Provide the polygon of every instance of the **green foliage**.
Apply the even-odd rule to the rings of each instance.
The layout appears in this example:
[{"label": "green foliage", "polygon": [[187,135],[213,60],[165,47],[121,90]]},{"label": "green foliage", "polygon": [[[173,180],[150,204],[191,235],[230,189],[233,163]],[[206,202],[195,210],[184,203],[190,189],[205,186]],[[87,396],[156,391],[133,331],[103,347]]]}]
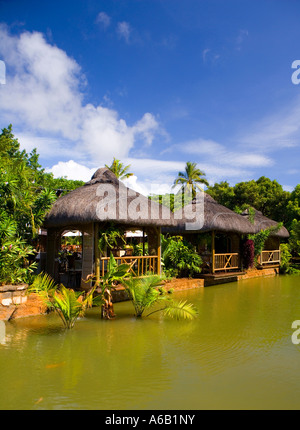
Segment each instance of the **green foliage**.
[{"label": "green foliage", "polygon": [[54,179],[52,174],[46,173],[39,163],[39,156],[35,148],[29,154],[24,150],[20,151],[20,144],[13,134],[11,124],[7,128],[3,129],[0,135],[0,258],[1,262],[0,273],[0,283],[20,283],[29,281],[36,266],[35,264],[29,264],[30,257],[34,255],[33,245],[47,213],[56,199],[58,187],[64,186],[64,191],[75,188],[84,182],[70,181],[64,178]]},{"label": "green foliage", "polygon": [[296,187],[294,192],[290,193],[283,190],[282,186],[276,181],[262,176],[257,181],[253,180],[245,182],[241,182],[232,187],[226,182],[216,183],[212,186],[208,187],[207,192],[219,203],[227,207],[240,213],[244,209],[248,207],[253,207],[261,212],[266,216],[272,219],[282,221],[288,227],[293,218],[300,215],[300,203],[299,199],[300,195],[300,187]]},{"label": "green foliage", "polygon": [[83,317],[85,313],[86,309],[92,305],[92,297],[94,292],[94,288],[87,294],[81,292],[77,292],[72,289],[69,289],[61,285],[59,289],[55,290],[50,297],[50,302],[53,308],[57,313],[60,317],[64,325],[68,329],[73,328],[76,321],[79,317]]},{"label": "green foliage", "polygon": [[126,242],[125,237],[125,233],[123,229],[115,226],[113,223],[109,223],[103,230],[99,232],[100,234],[99,243],[98,241],[100,253],[104,254],[108,249],[114,249],[112,248],[118,247],[122,245],[125,245]]},{"label": "green foliage", "polygon": [[141,278],[131,278],[123,283],[133,304],[135,311],[135,317],[142,317],[145,311],[153,308],[155,309],[146,316],[148,316],[156,312],[162,312],[167,316],[178,319],[194,319],[197,315],[197,310],[193,305],[185,301],[177,302],[172,299],[169,293],[161,286],[164,279],[163,277],[156,275],[152,275]]},{"label": "green foliage", "polygon": [[186,193],[182,190],[176,194],[169,194],[167,193],[163,195],[159,195],[151,194],[148,198],[167,207],[173,212],[183,207],[192,201],[193,195],[192,197],[192,193]]},{"label": "green foliage", "polygon": [[125,287],[133,304],[135,310],[135,314],[137,317],[141,317],[144,311],[152,306],[159,301],[162,296],[158,289],[156,288],[162,284],[162,278],[159,276],[153,275],[140,278],[131,278],[124,281],[123,284]]},{"label": "green foliage", "polygon": [[38,294],[46,305],[48,309],[52,309],[51,297],[53,296],[58,287],[58,286],[52,278],[51,276],[46,273],[41,273],[34,277],[33,282],[29,285],[28,290],[27,289],[28,294],[33,293]]},{"label": "green foliage", "polygon": [[290,248],[288,244],[286,244],[282,243],[281,245],[280,243],[280,272],[283,273],[290,273],[291,271],[291,265],[290,261],[292,256],[290,252]]},{"label": "green foliage", "polygon": [[31,276],[36,268],[36,263],[30,263],[29,256],[34,255],[34,251],[33,247],[27,244],[25,240],[17,237],[17,222],[3,211],[0,214],[0,284],[18,284],[30,281]]},{"label": "green foliage", "polygon": [[169,303],[169,305],[164,308],[163,311],[165,315],[178,320],[185,319],[189,319],[189,320],[193,319],[197,316],[198,312],[197,310],[192,303],[188,303],[187,301],[183,300],[182,301]]},{"label": "green foliage", "polygon": [[129,270],[131,265],[127,264],[120,264],[119,266],[111,252],[110,258],[108,261],[107,270],[105,274],[102,278],[103,286],[103,290],[107,288],[111,289],[111,287],[115,286],[116,283],[122,282],[125,278],[130,277]]},{"label": "green foliage", "polygon": [[112,171],[116,176],[118,178],[121,180],[127,179],[128,178],[134,174],[127,171],[130,169],[130,165],[124,166],[124,164],[119,160],[115,158],[114,158],[112,162],[111,166],[105,165],[108,169]]},{"label": "green foliage", "polygon": [[234,188],[230,186],[228,182],[227,181],[223,181],[218,184],[219,183],[216,183],[212,186],[208,186],[207,193],[220,204],[233,210],[236,205],[236,202]]},{"label": "green foliage", "polygon": [[63,285],[58,286],[48,274],[42,274],[37,275],[28,290],[28,293],[34,293],[38,294],[47,306],[48,310],[52,310],[56,312],[61,319],[66,329],[73,328],[76,321],[79,317],[83,317],[87,309],[91,307],[98,299],[94,300],[94,296],[95,287],[91,289],[88,293],[84,292],[78,292],[68,288]]},{"label": "green foliage", "polygon": [[183,240],[182,236],[162,236],[161,240],[162,246],[162,263],[166,274],[171,276],[186,277],[192,277],[196,273],[200,273],[201,271],[202,259],[197,253],[192,245],[188,242]]},{"label": "green foliage", "polygon": [[35,262],[30,264],[28,257],[35,254],[31,246],[26,244],[25,240],[18,238],[9,238],[9,237],[1,241],[0,256],[0,284],[12,284],[12,285],[29,282],[30,278],[37,266]]},{"label": "green foliage", "polygon": [[255,234],[250,235],[249,233],[248,238],[253,240],[254,244],[254,254],[256,258],[260,253],[261,253],[264,248],[265,243],[271,233],[275,233],[275,232],[279,231],[283,224],[278,222],[277,226],[273,226],[264,230],[262,230],[259,232]]},{"label": "green foliage", "polygon": [[97,299],[98,303],[102,305],[101,312],[101,317],[105,319],[111,319],[115,317],[111,295],[111,291],[115,286],[131,276],[129,272],[130,268],[130,264],[120,264],[119,266],[111,252],[110,258],[107,265],[107,270],[105,274],[101,280],[101,286],[97,290],[99,294]]},{"label": "green foliage", "polygon": [[193,199],[196,195],[197,188],[202,190],[200,184],[209,185],[207,180],[204,178],[205,174],[197,167],[197,163],[187,162],[184,172],[178,172],[178,176],[174,182],[173,187],[180,185],[182,191],[187,192],[192,194]]},{"label": "green foliage", "polygon": [[291,224],[291,228],[289,242],[291,250],[294,254],[300,256],[300,220],[298,220],[294,219]]},{"label": "green foliage", "polygon": [[38,156],[35,149],[29,154],[24,150],[20,152],[20,146],[17,139],[15,139],[12,133],[12,126],[10,125],[7,130],[4,128],[0,137],[0,211],[5,213],[16,222],[18,233],[23,239],[30,239],[36,236],[38,229],[41,225],[45,214],[50,209],[51,205],[55,199],[55,192],[44,189],[44,171],[38,163]]}]

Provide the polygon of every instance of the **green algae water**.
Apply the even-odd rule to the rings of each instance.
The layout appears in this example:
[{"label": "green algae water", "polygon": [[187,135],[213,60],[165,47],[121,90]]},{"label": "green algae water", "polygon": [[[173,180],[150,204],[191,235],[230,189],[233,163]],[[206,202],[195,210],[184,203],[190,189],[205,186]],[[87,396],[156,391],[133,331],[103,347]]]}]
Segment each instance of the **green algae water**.
[{"label": "green algae water", "polygon": [[134,319],[131,302],[115,303],[116,320],[110,321],[101,321],[99,309],[95,308],[88,311],[85,318],[78,320],[73,330],[64,330],[61,322],[55,314],[19,319],[5,323],[5,330],[0,340],[0,409],[46,410],[73,409],[122,410],[255,409],[300,409],[300,345],[292,343],[292,322],[300,319],[300,276],[278,276],[250,280],[175,293],[174,298],[192,301],[199,310],[198,319],[191,321],[177,321],[165,318],[157,313],[142,319]]}]

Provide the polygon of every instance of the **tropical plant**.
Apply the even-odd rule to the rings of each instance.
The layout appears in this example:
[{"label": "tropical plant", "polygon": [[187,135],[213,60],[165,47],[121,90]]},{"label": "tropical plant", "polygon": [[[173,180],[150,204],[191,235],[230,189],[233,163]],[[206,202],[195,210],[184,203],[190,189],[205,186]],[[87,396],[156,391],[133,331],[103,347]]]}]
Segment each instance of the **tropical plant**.
[{"label": "tropical plant", "polygon": [[88,292],[77,291],[67,288],[62,284],[58,286],[53,279],[47,274],[41,273],[36,276],[34,280],[28,289],[28,293],[37,293],[49,310],[55,311],[61,319],[65,327],[69,329],[74,327],[75,322],[79,317],[83,317],[87,309],[91,307],[95,304],[99,304],[99,297],[94,297],[95,287],[91,288]]},{"label": "tropical plant", "polygon": [[196,197],[197,188],[203,190],[199,184],[203,184],[207,186],[209,185],[208,181],[204,178],[205,174],[197,167],[197,163],[187,162],[184,172],[179,172],[177,177],[174,182],[173,188],[177,186],[177,185],[181,185],[181,190],[192,194],[192,198]]},{"label": "tropical plant", "polygon": [[289,242],[291,250],[294,255],[296,255],[300,256],[300,220],[294,219],[291,224],[291,228]]},{"label": "tropical plant", "polygon": [[271,233],[275,233],[275,232],[279,231],[283,224],[284,223],[279,223],[275,226],[272,226],[259,232],[255,234],[249,234],[247,238],[253,240],[254,246],[254,256],[256,257],[261,254],[261,253],[264,248],[265,243]]},{"label": "tropical plant", "polygon": [[125,287],[133,304],[135,311],[135,316],[139,318],[143,316],[144,312],[154,308],[147,316],[148,316],[156,312],[161,312],[170,317],[177,319],[192,319],[196,317],[197,311],[193,305],[184,301],[177,302],[172,299],[167,291],[162,287],[163,277],[156,275],[151,275],[141,278],[132,278],[124,280],[123,284]]},{"label": "tropical plant", "polygon": [[192,194],[190,193],[184,193],[180,192],[176,194],[172,193],[172,194],[167,193],[162,195],[151,194],[148,198],[159,203],[167,207],[173,212],[183,207],[192,201]]},{"label": "tropical plant", "polygon": [[59,289],[55,290],[50,297],[50,302],[52,307],[57,313],[61,319],[65,327],[69,329],[74,327],[75,322],[79,317],[83,317],[87,308],[92,306],[93,302],[93,298],[94,288],[87,293],[75,291],[67,288],[62,284]]},{"label": "tropical plant", "polygon": [[280,272],[285,274],[291,272],[291,262],[292,254],[291,254],[289,245],[287,244],[282,243],[281,245],[280,243]]},{"label": "tropical plant", "polygon": [[112,249],[116,247],[118,247],[125,244],[126,243],[125,234],[124,230],[118,227],[117,227],[112,223],[108,224],[103,230],[99,232],[100,235],[98,244],[100,252],[104,255],[106,253],[108,249]]},{"label": "tropical plant", "polygon": [[127,179],[131,176],[133,176],[133,173],[129,173],[128,170],[130,169],[130,165],[124,166],[124,164],[119,160],[115,158],[114,158],[111,165],[112,166],[104,165],[115,174],[118,179],[122,180]]},{"label": "tropical plant", "polygon": [[35,254],[34,249],[23,240],[19,238],[8,237],[1,241],[0,250],[0,284],[10,284],[14,285],[30,281],[30,278],[37,266],[36,262],[30,263],[29,256]]},{"label": "tropical plant", "polygon": [[166,274],[171,276],[186,277],[192,277],[196,273],[200,273],[201,271],[202,260],[199,254],[195,250],[192,244],[186,241],[180,236],[170,236],[170,237],[162,235],[161,237],[162,251],[162,263]]},{"label": "tropical plant", "polygon": [[123,281],[131,276],[129,272],[131,266],[128,264],[120,264],[119,266],[111,252],[110,258],[107,265],[107,270],[105,274],[101,280],[102,284],[100,287],[100,295],[102,299],[101,317],[104,319],[111,319],[115,317],[114,309],[113,307],[111,291],[121,282],[123,283]]},{"label": "tropical plant", "polygon": [[27,294],[33,293],[38,294],[46,305],[48,309],[48,310],[52,309],[51,297],[53,296],[55,292],[58,288],[58,286],[50,275],[42,272],[35,276],[35,277],[33,281],[29,286],[27,290]]}]

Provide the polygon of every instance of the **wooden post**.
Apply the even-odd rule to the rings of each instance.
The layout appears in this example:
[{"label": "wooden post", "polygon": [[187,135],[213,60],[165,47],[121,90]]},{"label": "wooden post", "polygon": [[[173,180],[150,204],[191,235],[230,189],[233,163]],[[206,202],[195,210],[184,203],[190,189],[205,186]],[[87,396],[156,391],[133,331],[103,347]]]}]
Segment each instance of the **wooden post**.
[{"label": "wooden post", "polygon": [[142,237],[143,245],[143,257],[145,254],[145,229],[143,226],[143,239]]},{"label": "wooden post", "polygon": [[96,285],[98,286],[100,282],[100,253],[98,241],[99,241],[99,225],[96,221],[96,223],[94,223],[94,261],[95,269]]},{"label": "wooden post", "polygon": [[158,244],[157,249],[157,271],[158,275],[161,275],[161,227],[158,227],[158,236],[157,240]]},{"label": "wooden post", "polygon": [[212,245],[211,243],[212,249],[212,272],[214,275],[215,269],[215,231],[212,231]]},{"label": "wooden post", "polygon": [[82,227],[82,277],[81,288],[84,290],[89,290],[92,285],[91,281],[89,282],[85,282],[88,275],[92,274],[93,270],[94,252],[94,239],[93,235],[94,233],[94,229],[93,223],[88,224]]},{"label": "wooden post", "polygon": [[47,247],[46,252],[47,250],[46,259],[46,271],[51,277],[55,278],[55,267],[56,247],[56,232],[55,228],[48,228],[47,233]]}]

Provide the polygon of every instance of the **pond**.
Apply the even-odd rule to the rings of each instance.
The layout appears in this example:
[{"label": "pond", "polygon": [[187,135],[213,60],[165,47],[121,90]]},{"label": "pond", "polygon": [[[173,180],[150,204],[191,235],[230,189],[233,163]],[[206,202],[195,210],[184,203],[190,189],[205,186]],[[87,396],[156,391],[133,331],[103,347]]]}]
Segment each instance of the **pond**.
[{"label": "pond", "polygon": [[110,321],[101,320],[98,308],[89,309],[85,318],[78,321],[72,330],[64,330],[61,322],[55,314],[19,319],[5,323],[5,332],[0,341],[0,409],[48,409],[148,410],[255,409],[300,409],[300,345],[292,343],[292,322],[300,319],[300,276],[279,276],[268,278],[261,278],[175,293],[173,298],[191,300],[199,310],[198,319],[191,321],[178,321],[164,318],[158,312],[147,318],[137,320],[133,316],[133,309],[130,302],[115,303],[116,320]]}]

